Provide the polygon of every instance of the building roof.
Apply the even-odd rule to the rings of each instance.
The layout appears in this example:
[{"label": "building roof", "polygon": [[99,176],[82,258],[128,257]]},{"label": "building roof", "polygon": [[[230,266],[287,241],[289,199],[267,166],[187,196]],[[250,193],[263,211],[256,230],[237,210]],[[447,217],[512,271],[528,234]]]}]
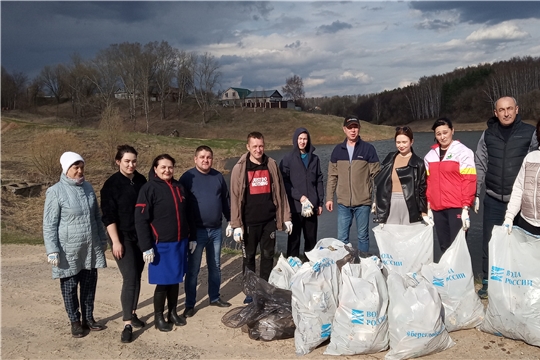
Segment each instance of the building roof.
[{"label": "building roof", "polygon": [[276,90],[266,90],[262,91],[254,91],[250,93],[247,97],[248,98],[263,98],[278,97],[282,97],[282,95]]},{"label": "building roof", "polygon": [[231,89],[235,90],[238,94],[240,98],[244,98],[248,96],[251,92],[249,89],[239,88],[235,87],[231,87]]}]

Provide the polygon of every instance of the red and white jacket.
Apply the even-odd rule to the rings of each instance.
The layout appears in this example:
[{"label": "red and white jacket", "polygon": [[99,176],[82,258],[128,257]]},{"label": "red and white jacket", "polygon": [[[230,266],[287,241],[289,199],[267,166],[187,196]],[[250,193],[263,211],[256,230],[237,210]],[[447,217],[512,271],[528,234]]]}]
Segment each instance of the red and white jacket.
[{"label": "red and white jacket", "polygon": [[427,173],[427,200],[431,209],[435,211],[443,210],[453,208],[461,208],[465,206],[473,206],[476,190],[476,171],[473,151],[468,148],[457,140],[453,140],[446,152],[444,158],[440,161],[440,148],[438,144],[434,144],[424,159]]}]

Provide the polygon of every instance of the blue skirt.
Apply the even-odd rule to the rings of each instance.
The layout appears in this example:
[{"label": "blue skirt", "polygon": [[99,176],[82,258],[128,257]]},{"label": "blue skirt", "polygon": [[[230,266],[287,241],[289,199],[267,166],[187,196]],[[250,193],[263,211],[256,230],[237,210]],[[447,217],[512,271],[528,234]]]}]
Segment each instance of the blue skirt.
[{"label": "blue skirt", "polygon": [[188,239],[184,239],[176,242],[160,242],[154,245],[155,258],[153,262],[149,264],[148,269],[149,284],[168,285],[182,283],[187,269],[188,243]]}]

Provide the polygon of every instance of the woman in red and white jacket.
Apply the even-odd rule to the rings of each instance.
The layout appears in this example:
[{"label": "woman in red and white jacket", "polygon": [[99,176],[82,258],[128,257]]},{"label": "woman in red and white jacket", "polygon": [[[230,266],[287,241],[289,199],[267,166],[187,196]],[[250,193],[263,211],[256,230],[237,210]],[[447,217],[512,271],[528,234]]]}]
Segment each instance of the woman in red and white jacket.
[{"label": "woman in red and white jacket", "polygon": [[462,227],[465,231],[470,227],[469,210],[475,200],[476,186],[476,171],[473,151],[458,141],[453,139],[454,129],[451,121],[446,118],[438,118],[432,127],[437,141],[432,147],[424,159],[427,173],[427,200],[430,214],[433,218],[440,247],[443,253],[449,248]]}]

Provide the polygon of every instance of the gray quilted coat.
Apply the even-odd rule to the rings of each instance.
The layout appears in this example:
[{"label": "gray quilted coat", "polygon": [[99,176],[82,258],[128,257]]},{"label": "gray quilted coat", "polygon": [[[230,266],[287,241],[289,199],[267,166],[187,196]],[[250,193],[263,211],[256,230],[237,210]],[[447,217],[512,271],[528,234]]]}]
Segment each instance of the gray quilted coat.
[{"label": "gray quilted coat", "polygon": [[101,217],[95,193],[91,185],[85,181],[80,185],[76,185],[75,181],[62,174],[59,182],[50,187],[46,193],[43,221],[43,235],[47,254],[58,252],[60,261],[58,267],[52,267],[52,275],[53,279],[70,277],[77,274],[83,269],[102,268],[107,267],[103,249],[108,240],[101,221]]}]

